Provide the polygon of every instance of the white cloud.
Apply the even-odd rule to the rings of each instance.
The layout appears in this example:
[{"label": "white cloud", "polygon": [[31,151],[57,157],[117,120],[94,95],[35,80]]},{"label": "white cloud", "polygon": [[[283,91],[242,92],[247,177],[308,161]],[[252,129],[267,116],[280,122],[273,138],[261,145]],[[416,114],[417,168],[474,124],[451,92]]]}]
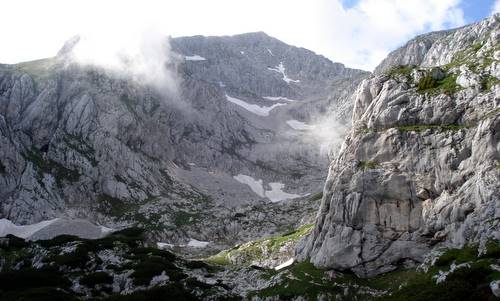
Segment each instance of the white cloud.
[{"label": "white cloud", "polygon": [[500,0],[497,0],[494,4],[492,8],[492,14],[499,13],[500,13]]},{"label": "white cloud", "polygon": [[0,62],[10,63],[54,55],[66,39],[76,34],[107,36],[105,43],[113,43],[115,39],[122,40],[147,28],[154,28],[162,34],[176,36],[201,34],[206,35],[227,35],[255,31],[263,31],[288,43],[310,49],[349,66],[371,69],[391,50],[415,35],[427,31],[459,26],[464,23],[462,11],[458,7],[459,0],[361,0],[349,9],[345,9],[339,0],[214,0],[210,1],[200,0],[164,1],[156,0],[109,0],[105,1],[91,0],[17,0],[1,2],[0,35],[3,41],[0,50]]}]

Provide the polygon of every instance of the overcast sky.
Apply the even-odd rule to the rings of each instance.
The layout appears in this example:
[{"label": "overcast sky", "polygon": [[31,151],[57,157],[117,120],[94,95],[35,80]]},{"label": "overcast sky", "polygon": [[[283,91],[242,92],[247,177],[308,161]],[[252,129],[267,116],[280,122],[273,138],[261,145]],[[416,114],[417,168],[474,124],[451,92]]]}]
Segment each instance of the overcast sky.
[{"label": "overcast sky", "polygon": [[152,0],[2,0],[0,4],[0,63],[13,63],[53,56],[68,39],[77,34],[92,36],[98,38],[94,51],[99,52],[101,47],[127,47],[126,41],[147,31],[153,31],[172,36],[197,35],[228,35],[256,31],[262,31],[290,44],[307,48],[347,66],[371,70],[391,51],[417,34],[433,30],[452,28],[479,20],[500,10],[500,0],[209,0],[156,1]]}]

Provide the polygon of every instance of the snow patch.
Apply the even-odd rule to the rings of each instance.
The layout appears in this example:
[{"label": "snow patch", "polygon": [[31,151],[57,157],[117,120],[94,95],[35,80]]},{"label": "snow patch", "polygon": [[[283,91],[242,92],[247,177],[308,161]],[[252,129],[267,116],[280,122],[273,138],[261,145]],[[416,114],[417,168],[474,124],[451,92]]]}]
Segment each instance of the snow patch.
[{"label": "snow patch", "polygon": [[187,246],[197,248],[205,248],[210,242],[196,240],[191,238],[187,245]]},{"label": "snow patch", "polygon": [[283,191],[285,185],[281,183],[273,182],[275,183],[268,183],[271,188],[271,190],[265,192],[266,197],[272,202],[278,202],[284,200],[297,198],[302,196],[300,195],[287,193]]},{"label": "snow patch", "polygon": [[192,56],[185,56],[185,60],[188,61],[204,61],[207,59],[203,57],[198,55],[194,55]]},{"label": "snow patch", "polygon": [[101,230],[101,233],[104,235],[108,234],[115,231],[114,229],[103,226],[100,226]]},{"label": "snow patch", "polygon": [[279,265],[274,268],[276,270],[280,270],[288,266],[289,266],[294,263],[294,258],[290,258],[290,259],[283,263]]},{"label": "snow patch", "polygon": [[248,185],[251,189],[254,192],[261,197],[265,197],[265,191],[264,193],[263,183],[262,179],[258,180],[256,180],[252,177],[246,175],[240,174],[238,175],[233,177],[236,181],[240,182],[240,183]]},{"label": "snow patch", "polygon": [[272,56],[274,56],[273,52],[268,48],[267,49],[268,53]]},{"label": "snow patch", "polygon": [[244,51],[240,51],[240,54],[244,55],[246,53]]},{"label": "snow patch", "polygon": [[172,248],[175,246],[172,244],[160,242],[157,242],[157,248],[161,249],[165,249]]},{"label": "snow patch", "polygon": [[279,73],[282,74],[283,78],[283,82],[284,81],[288,84],[293,83],[297,83],[301,81],[299,80],[294,80],[290,78],[286,75],[286,69],[283,64],[283,62],[280,62],[280,64],[274,68],[272,68],[268,67],[268,70],[274,71]]},{"label": "snow patch", "polygon": [[287,120],[286,123],[292,128],[296,130],[303,131],[309,130],[313,130],[315,127],[311,125],[309,125],[303,122],[296,120]]},{"label": "snow patch", "polygon": [[14,235],[21,238],[26,239],[31,236],[35,233],[42,229],[59,220],[59,218],[55,218],[55,219],[44,221],[34,224],[30,225],[18,226],[13,223],[7,219],[0,219],[0,237],[3,237],[9,234]]},{"label": "snow patch", "polygon": [[267,100],[274,101],[281,101],[294,102],[298,100],[295,100],[284,97],[278,96],[280,97],[267,96],[262,97]]},{"label": "snow patch", "polygon": [[264,197],[268,198],[272,202],[277,202],[289,199],[293,199],[296,198],[301,197],[304,195],[293,194],[287,193],[283,191],[285,184],[276,182],[268,183],[272,190],[265,190],[264,187],[263,180],[261,179],[257,180],[250,176],[245,175],[241,174],[236,175],[238,176],[232,176],[235,180],[241,183],[249,186],[251,190],[259,196],[264,198]]},{"label": "snow patch", "polygon": [[262,116],[269,116],[270,111],[277,107],[281,106],[286,104],[278,103],[271,106],[261,106],[254,104],[250,104],[242,100],[232,97],[231,97],[226,94],[226,97],[228,101],[233,103],[244,108],[245,109],[257,115]]}]

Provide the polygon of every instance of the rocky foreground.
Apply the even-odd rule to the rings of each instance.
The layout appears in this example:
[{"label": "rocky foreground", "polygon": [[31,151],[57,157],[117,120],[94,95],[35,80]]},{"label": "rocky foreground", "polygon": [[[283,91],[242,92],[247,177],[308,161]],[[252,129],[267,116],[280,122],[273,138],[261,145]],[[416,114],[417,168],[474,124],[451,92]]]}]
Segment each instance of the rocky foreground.
[{"label": "rocky foreground", "polygon": [[[318,269],[308,262],[294,263],[279,270],[252,265],[251,261],[270,255],[257,252],[250,256],[246,253],[246,261],[239,261],[237,265],[226,262],[214,263],[214,259],[202,260],[185,260],[170,252],[147,246],[143,239],[143,230],[136,228],[130,228],[109,235],[101,239],[91,240],[65,235],[48,240],[26,241],[11,235],[0,239],[0,300],[7,300],[214,300],[375,300],[495,300],[495,294],[500,295],[499,279],[500,273],[500,244],[491,242],[486,245],[485,252],[478,256],[476,246],[447,251],[416,268],[404,269],[368,279],[362,279],[350,274]],[[305,234],[301,231],[268,240],[279,249]],[[268,242],[261,245],[256,241],[254,250],[269,250]],[[237,251],[232,254],[237,257]]]}]

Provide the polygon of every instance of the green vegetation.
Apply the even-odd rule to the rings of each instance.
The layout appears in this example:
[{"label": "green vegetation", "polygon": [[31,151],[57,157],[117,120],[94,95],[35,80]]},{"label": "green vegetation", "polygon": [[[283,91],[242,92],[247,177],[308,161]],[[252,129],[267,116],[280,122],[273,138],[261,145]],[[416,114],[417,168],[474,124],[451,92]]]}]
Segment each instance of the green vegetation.
[{"label": "green vegetation", "polygon": [[424,76],[420,79],[417,87],[418,91],[423,91],[436,87],[437,83],[437,82],[432,76],[428,75],[427,75],[425,76]]},{"label": "green vegetation", "polygon": [[443,131],[457,131],[463,129],[471,128],[473,126],[465,125],[453,125],[449,124],[451,125],[416,125],[400,126],[396,126],[395,128],[402,132],[411,131],[419,133],[430,129],[437,129]]},{"label": "green vegetation", "polygon": [[358,168],[362,169],[363,170],[375,169],[379,169],[381,165],[375,162],[369,161],[360,161],[358,164]]},{"label": "green vegetation", "polygon": [[[442,301],[465,300],[495,300],[488,283],[496,279],[500,279],[500,273],[492,268],[492,264],[499,265],[500,241],[489,241],[486,248],[487,252],[479,257],[477,246],[468,246],[461,249],[451,249],[442,254],[437,260],[435,266],[431,266],[427,272],[415,269],[400,269],[371,278],[362,279],[350,274],[337,273],[334,277],[316,268],[308,262],[300,262],[270,276],[273,280],[274,285],[252,293],[251,296],[269,297],[278,296],[284,299],[291,299],[301,296],[309,300],[316,300],[320,296],[325,296],[332,299],[338,293],[347,293],[342,300],[401,300],[418,301],[437,300]],[[449,273],[444,281],[437,283],[436,278],[440,271],[449,271],[451,264],[468,263],[467,267],[459,268]]]},{"label": "green vegetation", "polygon": [[[208,284],[189,277],[183,270],[204,269],[208,272],[213,272],[214,268],[201,261],[186,261],[167,251],[144,246],[144,230],[137,228],[129,228],[114,233],[101,239],[89,240],[66,235],[43,241],[31,242],[12,236],[0,239],[0,257],[3,261],[0,265],[0,300],[12,301],[25,300],[59,300],[63,301],[86,300],[201,300],[209,299],[219,300],[217,293],[225,290],[223,284]],[[130,277],[134,286],[149,285],[153,277],[160,275],[164,272],[169,277],[169,282],[161,286],[134,292],[127,295],[113,294],[111,288],[113,281],[112,271],[122,272],[127,270],[132,272]],[[103,250],[114,252],[121,259],[114,265],[102,261],[96,254]],[[75,280],[81,285],[90,289],[91,296],[85,296],[72,291],[72,284]],[[32,263],[34,258],[43,258],[41,268],[33,268]],[[12,259],[11,264],[5,265],[6,254]],[[229,293],[225,293],[226,300],[230,300],[234,297]]]},{"label": "green vegetation", "polygon": [[400,65],[390,69],[387,73],[388,76],[394,79],[395,79],[400,76],[404,76],[404,77],[408,78],[411,76],[411,72],[417,67],[413,65]]},{"label": "green vegetation", "polygon": [[482,76],[480,84],[483,91],[487,91],[491,90],[494,86],[500,84],[500,80],[494,76],[488,75],[483,77]]},{"label": "green vegetation", "polygon": [[111,196],[106,194],[102,194],[97,197],[98,203],[98,210],[108,215],[115,217],[120,217],[132,209],[133,205],[126,202],[122,200]]},{"label": "green vegetation", "polygon": [[500,162],[498,163],[496,163],[496,169],[500,169]]},{"label": "green vegetation", "polygon": [[43,151],[33,148],[27,151],[24,155],[25,159],[33,163],[34,166],[38,173],[38,181],[43,185],[43,175],[48,174],[53,175],[55,179],[57,184],[61,187],[64,181],[73,182],[77,182],[80,176],[79,172],[75,170],[69,169],[65,167],[59,163],[49,158],[45,158]]},{"label": "green vegetation", "polygon": [[308,300],[318,300],[320,296],[327,296],[326,300],[331,299],[336,295],[343,292],[342,288],[331,281],[329,279],[325,272],[316,268],[310,263],[305,261],[293,265],[288,270],[284,280],[276,284],[259,291],[252,293],[250,297],[257,296],[263,298],[277,296],[281,299],[286,300],[296,298],[300,296],[304,297]]},{"label": "green vegetation", "polygon": [[68,147],[79,153],[88,160],[91,164],[91,165],[95,167],[98,163],[95,157],[95,151],[93,147],[80,135],[76,135],[68,133],[66,133],[66,134],[63,138],[64,141]]},{"label": "green vegetation", "polygon": [[234,261],[241,265],[250,265],[254,260],[264,259],[263,256],[269,256],[273,253],[278,252],[281,247],[286,243],[292,242],[295,243],[301,238],[308,234],[313,228],[315,224],[308,224],[289,232],[283,235],[252,241],[221,252],[204,260],[210,263],[222,265],[234,264]]},{"label": "green vegetation", "polygon": [[175,225],[178,226],[188,225],[193,223],[193,222],[199,218],[199,215],[197,214],[190,213],[183,211],[178,211],[173,214],[173,220]]},{"label": "green vegetation", "polygon": [[113,282],[113,277],[108,274],[108,273],[104,272],[100,271],[102,272],[96,272],[87,274],[83,276],[80,280],[80,284],[84,285],[88,287],[94,287],[95,285],[102,284],[112,284]]},{"label": "green vegetation", "polygon": [[452,95],[460,89],[460,86],[456,84],[457,74],[448,74],[443,78],[439,80],[435,79],[429,73],[420,79],[417,86],[417,91],[420,93],[428,93],[432,95],[441,94]]}]

